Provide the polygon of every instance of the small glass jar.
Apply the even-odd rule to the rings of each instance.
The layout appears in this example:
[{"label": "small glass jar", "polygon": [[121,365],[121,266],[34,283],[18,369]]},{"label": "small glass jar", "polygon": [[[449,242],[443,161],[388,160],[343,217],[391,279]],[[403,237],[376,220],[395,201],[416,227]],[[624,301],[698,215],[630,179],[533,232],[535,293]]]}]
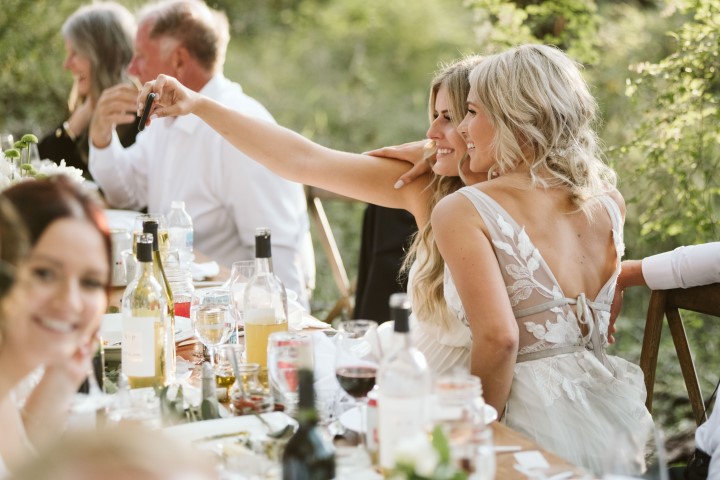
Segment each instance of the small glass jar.
[{"label": "small glass jar", "polygon": [[231,412],[236,416],[257,413],[262,413],[274,410],[274,403],[272,394],[262,384],[259,380],[260,365],[256,363],[245,363],[238,365],[238,375],[235,380],[229,391],[230,407]]},{"label": "small glass jar", "polygon": [[178,251],[175,249],[170,249],[163,253],[163,265],[173,297],[175,316],[190,318],[190,307],[194,290],[191,272],[189,266],[181,263]]},{"label": "small glass jar", "polygon": [[[483,413],[482,389],[479,378],[465,373],[456,373],[439,377],[435,384],[435,390],[437,401],[434,416],[436,423],[441,426],[450,444],[453,459],[458,467],[468,473],[475,473],[480,445],[487,447],[488,440],[490,444],[490,450],[492,454],[492,431],[486,426]],[[489,462],[486,458],[483,462]],[[483,454],[487,451],[485,447]]]}]

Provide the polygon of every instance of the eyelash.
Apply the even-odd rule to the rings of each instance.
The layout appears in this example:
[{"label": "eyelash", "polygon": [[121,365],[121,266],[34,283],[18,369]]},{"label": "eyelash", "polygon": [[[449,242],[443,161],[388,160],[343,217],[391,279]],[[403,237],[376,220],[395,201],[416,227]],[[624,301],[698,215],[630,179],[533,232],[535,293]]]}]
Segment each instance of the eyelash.
[{"label": "eyelash", "polygon": [[84,279],[80,282],[87,288],[92,289],[101,289],[105,288],[105,287],[104,283],[95,279]]},{"label": "eyelash", "polygon": [[51,269],[38,267],[33,270],[33,275],[39,279],[48,282],[54,280],[56,276],[54,272]]},{"label": "eyelash", "polygon": [[476,115],[476,111],[470,108],[468,108],[468,112],[471,116],[475,116]]},{"label": "eyelash", "polygon": [[[51,282],[56,280],[57,276],[52,269],[40,267],[36,267],[38,268],[33,269],[33,275],[40,280],[44,282]],[[103,282],[93,278],[85,278],[80,281],[82,286],[87,289],[101,289],[105,288],[105,284]]]}]

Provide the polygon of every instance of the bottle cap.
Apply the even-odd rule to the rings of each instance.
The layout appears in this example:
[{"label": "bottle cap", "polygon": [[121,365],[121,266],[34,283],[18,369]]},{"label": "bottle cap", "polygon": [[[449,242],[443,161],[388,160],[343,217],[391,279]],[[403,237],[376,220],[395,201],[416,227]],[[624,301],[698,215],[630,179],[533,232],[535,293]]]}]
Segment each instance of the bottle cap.
[{"label": "bottle cap", "polygon": [[390,296],[389,305],[392,319],[394,322],[394,332],[405,333],[409,332],[409,319],[411,304],[408,295],[405,293],[395,293]]},{"label": "bottle cap", "polygon": [[171,202],[171,208],[177,208],[184,209],[185,207],[185,202],[180,200],[175,200]]},{"label": "bottle cap", "polygon": [[314,394],[314,380],[313,370],[306,368],[301,368],[297,370],[298,382],[298,408],[314,408],[315,403]]},{"label": "bottle cap", "polygon": [[152,234],[153,239],[152,242],[152,247],[153,251],[158,251],[158,231],[159,225],[156,220],[147,220],[143,222],[143,232],[147,234]]},{"label": "bottle cap", "polygon": [[266,227],[257,227],[255,234],[255,242],[256,258],[271,258],[271,230]]},{"label": "bottle cap", "polygon": [[137,243],[137,260],[140,262],[152,262],[153,242],[153,238],[151,234],[143,234],[138,238]]}]

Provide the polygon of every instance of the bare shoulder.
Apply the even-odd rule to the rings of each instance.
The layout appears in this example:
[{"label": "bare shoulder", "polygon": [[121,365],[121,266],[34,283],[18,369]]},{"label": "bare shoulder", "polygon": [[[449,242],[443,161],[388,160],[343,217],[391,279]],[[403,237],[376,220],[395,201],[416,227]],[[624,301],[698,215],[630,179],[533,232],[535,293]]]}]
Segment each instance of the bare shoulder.
[{"label": "bare shoulder", "polygon": [[624,199],[622,195],[615,187],[610,187],[607,194],[615,201],[619,208],[624,219],[626,211],[626,207]]},{"label": "bare shoulder", "polygon": [[459,192],[455,192],[443,198],[436,204],[431,213],[431,218],[433,225],[441,225],[454,222],[456,219],[466,217],[468,213],[473,210],[471,202]]}]

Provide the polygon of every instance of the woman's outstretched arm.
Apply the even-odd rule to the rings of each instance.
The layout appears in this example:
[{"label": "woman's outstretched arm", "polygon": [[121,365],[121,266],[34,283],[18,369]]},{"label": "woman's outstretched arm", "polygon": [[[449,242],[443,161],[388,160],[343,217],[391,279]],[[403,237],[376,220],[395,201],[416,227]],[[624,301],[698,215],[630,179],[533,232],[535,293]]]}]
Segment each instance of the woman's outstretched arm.
[{"label": "woman's outstretched arm", "polygon": [[401,190],[395,190],[394,185],[398,177],[408,169],[408,165],[402,162],[330,149],[317,144],[286,128],[245,115],[208,98],[185,87],[172,77],[161,75],[155,81],[146,83],[139,96],[138,114],[142,113],[143,105],[148,94],[152,92],[158,95],[152,106],[151,116],[159,118],[195,114],[237,148],[281,176],[294,181],[314,186],[360,200],[392,208],[402,208],[411,212],[420,226],[430,219],[426,204],[428,176],[422,181],[416,181]]}]

